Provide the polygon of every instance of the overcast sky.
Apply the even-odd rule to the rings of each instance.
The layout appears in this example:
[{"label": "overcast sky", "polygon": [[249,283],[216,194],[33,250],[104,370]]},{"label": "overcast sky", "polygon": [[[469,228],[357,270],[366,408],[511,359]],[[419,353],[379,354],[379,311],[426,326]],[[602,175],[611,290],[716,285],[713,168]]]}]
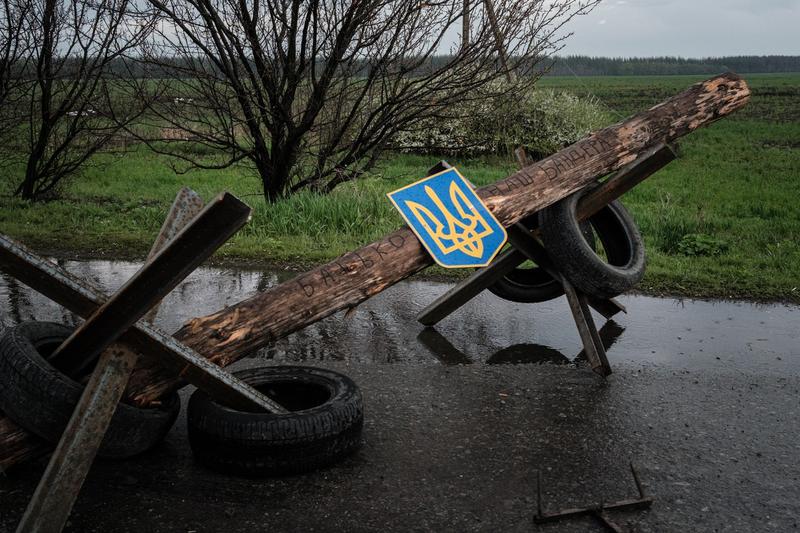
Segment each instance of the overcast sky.
[{"label": "overcast sky", "polygon": [[800,0],[604,0],[593,12],[570,22],[568,30],[575,32],[560,55],[575,54],[598,56],[669,56],[699,57],[737,55],[800,55]]}]

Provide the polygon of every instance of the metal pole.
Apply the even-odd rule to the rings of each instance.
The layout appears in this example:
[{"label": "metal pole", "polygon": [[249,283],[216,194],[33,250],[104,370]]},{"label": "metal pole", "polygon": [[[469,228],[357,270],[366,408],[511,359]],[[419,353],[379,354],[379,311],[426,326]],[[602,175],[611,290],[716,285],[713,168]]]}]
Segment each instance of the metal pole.
[{"label": "metal pole", "polygon": [[129,350],[112,349],[103,353],[52,456],[17,529],[17,533],[57,533],[63,529],[104,436],[136,362],[137,355]]},{"label": "metal pole", "polygon": [[[201,197],[194,191],[185,187],[179,191],[155,240],[147,257],[146,262],[150,261],[166,243],[171,240],[201,212],[204,207],[204,203]],[[161,302],[159,301],[144,315],[144,320],[149,323],[154,323]]]},{"label": "metal pole", "polygon": [[[121,341],[147,357],[157,360],[159,364],[206,392],[214,399],[241,410],[263,410],[276,413],[285,413],[285,409],[234,376],[165,333],[140,320],[122,335]],[[0,266],[13,277],[73,312],[83,317],[90,317],[102,304],[106,298],[100,289],[85,280],[80,279],[47,260],[38,256],[23,246],[4,235],[0,234]]]},{"label": "metal pole", "polygon": [[58,368],[67,369],[67,374],[80,375],[89,369],[101,352],[137,321],[190,273],[211,255],[248,221],[251,212],[250,208],[232,195],[225,193],[215,199],[133,276],[68,338],[51,356],[51,362]]}]

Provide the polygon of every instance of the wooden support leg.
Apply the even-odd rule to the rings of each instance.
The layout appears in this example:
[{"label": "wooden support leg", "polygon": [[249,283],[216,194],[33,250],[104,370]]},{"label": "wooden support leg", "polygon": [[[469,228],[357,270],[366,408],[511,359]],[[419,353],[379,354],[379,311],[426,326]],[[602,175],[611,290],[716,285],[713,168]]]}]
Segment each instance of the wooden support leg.
[{"label": "wooden support leg", "polygon": [[612,373],[603,345],[598,333],[586,300],[586,296],[577,292],[570,282],[562,277],[562,281],[567,299],[583,345],[585,354],[593,370],[604,377]]},{"label": "wooden support leg", "polygon": [[526,260],[525,256],[519,251],[512,249],[500,254],[490,265],[475,272],[471,276],[457,284],[423,310],[418,317],[418,321],[426,326],[433,326],[454,312],[473,298],[509,273]]},{"label": "wooden support leg", "polygon": [[593,370],[603,376],[611,375],[611,370],[603,345],[590,312],[587,297],[575,290],[571,283],[559,272],[551,264],[545,250],[539,241],[522,224],[516,224],[508,229],[509,241],[530,259],[546,270],[551,276],[560,281],[563,287],[587,357]]},{"label": "wooden support leg", "polygon": [[[603,350],[607,352],[624,332],[624,328],[612,320],[609,320],[599,329],[598,334],[601,340]],[[583,347],[580,352],[574,357],[574,362],[587,361],[588,357]]]}]

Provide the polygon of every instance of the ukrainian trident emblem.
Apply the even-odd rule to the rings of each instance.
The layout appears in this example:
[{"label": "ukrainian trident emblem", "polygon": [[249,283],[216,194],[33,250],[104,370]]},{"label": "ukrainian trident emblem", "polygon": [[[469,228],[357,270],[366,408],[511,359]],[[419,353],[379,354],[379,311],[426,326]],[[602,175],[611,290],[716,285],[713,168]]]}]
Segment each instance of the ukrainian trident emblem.
[{"label": "ukrainian trident emblem", "polygon": [[387,194],[390,199],[436,262],[442,266],[449,268],[479,267],[488,265],[506,241],[506,232],[475,193],[467,180],[452,168]]}]

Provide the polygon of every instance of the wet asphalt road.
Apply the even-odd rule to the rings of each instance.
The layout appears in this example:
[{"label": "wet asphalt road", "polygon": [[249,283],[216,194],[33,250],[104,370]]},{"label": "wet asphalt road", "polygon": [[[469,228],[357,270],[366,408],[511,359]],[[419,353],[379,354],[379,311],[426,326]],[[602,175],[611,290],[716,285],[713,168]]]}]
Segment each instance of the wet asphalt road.
[{"label": "wet asphalt road", "polygon": [[[239,366],[299,361],[348,373],[362,388],[367,409],[362,450],[339,465],[308,475],[252,481],[214,474],[192,463],[183,415],[161,446],[144,456],[125,462],[97,461],[88,478],[69,523],[68,531],[603,531],[588,518],[544,526],[535,526],[537,469],[542,471],[545,510],[632,497],[636,494],[627,461],[633,460],[654,503],[652,510],[614,513],[615,522],[641,532],[726,531],[797,531],[800,512],[800,355],[797,341],[797,307],[663,302],[634,296],[624,300],[631,310],[612,330],[610,356],[615,373],[605,381],[580,364],[551,364],[574,357],[580,346],[558,303],[538,308],[531,323],[519,309],[505,317],[490,313],[497,304],[487,296],[438,328],[447,344],[420,341],[421,328],[404,316],[419,310],[410,283],[371,301],[348,322],[339,315]],[[44,466],[40,462],[0,475],[0,531],[13,530]],[[303,345],[328,345],[343,331],[360,331],[363,344],[347,339],[348,357],[334,359],[327,350],[309,352]],[[422,285],[427,301],[447,286],[430,283]],[[389,336],[406,335],[404,342],[382,342],[383,330]],[[488,313],[479,328],[468,323],[481,313]],[[494,362],[518,363],[549,359],[549,364],[488,364]],[[413,304],[390,310],[401,297]],[[552,332],[562,324],[562,341]],[[483,342],[464,342],[471,334]]]},{"label": "wet asphalt road", "polygon": [[[70,521],[70,531],[532,531],[535,511],[536,470],[542,469],[545,508],[551,509],[634,496],[636,491],[626,461],[636,461],[643,483],[656,502],[650,511],[615,514],[618,522],[641,531],[787,531],[797,529],[800,510],[800,444],[797,439],[799,384],[797,376],[761,376],[733,371],[708,373],[617,365],[615,374],[605,383],[587,370],[548,365],[367,367],[325,364],[349,374],[363,387],[367,410],[363,450],[339,466],[303,476],[266,480],[237,479],[210,473],[191,462],[183,416],[162,446],[138,460],[95,464]],[[11,531],[32,491],[41,466],[27,466],[0,481],[1,527]],[[590,520],[582,519],[541,527],[541,531],[594,531]]]}]

